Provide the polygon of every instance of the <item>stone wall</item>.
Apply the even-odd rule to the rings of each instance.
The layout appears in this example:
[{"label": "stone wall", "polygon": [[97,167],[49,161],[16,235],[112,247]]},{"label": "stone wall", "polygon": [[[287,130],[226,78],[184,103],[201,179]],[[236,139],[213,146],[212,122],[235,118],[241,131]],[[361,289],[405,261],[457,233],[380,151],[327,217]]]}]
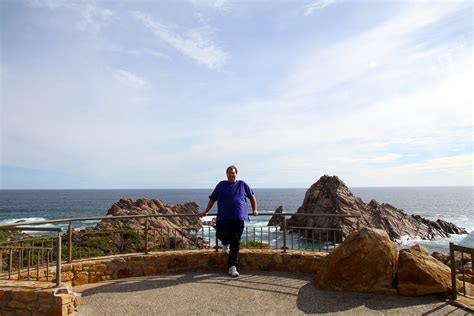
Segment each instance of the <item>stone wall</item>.
[{"label": "stone wall", "polygon": [[[132,255],[103,258],[96,260],[90,260],[62,265],[62,282],[70,282],[74,285],[98,282],[113,279],[131,277],[190,272],[223,271],[227,270],[227,255],[213,250],[188,250],[184,251],[174,251]],[[240,270],[287,271],[287,272],[316,273],[326,253],[302,252],[290,251],[284,254],[279,250],[255,250],[243,249],[240,253]]]},{"label": "stone wall", "polygon": [[0,315],[65,315],[74,315],[79,305],[80,297],[77,293],[73,293],[70,286],[63,286],[59,288],[52,288],[51,283],[26,281],[21,281],[20,285],[18,281],[2,281],[0,288]]}]

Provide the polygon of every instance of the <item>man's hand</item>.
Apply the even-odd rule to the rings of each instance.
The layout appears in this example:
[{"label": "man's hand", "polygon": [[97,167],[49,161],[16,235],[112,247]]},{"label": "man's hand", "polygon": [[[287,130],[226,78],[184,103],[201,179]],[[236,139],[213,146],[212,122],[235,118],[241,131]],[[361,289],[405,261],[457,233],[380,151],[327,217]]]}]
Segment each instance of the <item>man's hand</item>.
[{"label": "man's hand", "polygon": [[258,211],[257,210],[253,210],[252,214],[255,216],[259,215],[258,214]]},{"label": "man's hand", "polygon": [[204,211],[198,214],[199,217],[203,217],[207,215],[208,213],[208,211]]}]

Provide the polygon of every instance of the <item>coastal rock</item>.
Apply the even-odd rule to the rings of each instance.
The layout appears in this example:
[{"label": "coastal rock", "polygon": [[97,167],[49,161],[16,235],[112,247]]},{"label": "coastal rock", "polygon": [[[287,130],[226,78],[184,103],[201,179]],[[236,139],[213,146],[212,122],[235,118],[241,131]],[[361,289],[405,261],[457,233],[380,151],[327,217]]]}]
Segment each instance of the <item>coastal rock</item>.
[{"label": "coastal rock", "polygon": [[[361,198],[354,196],[345,184],[336,176],[324,175],[307,190],[302,205],[292,217],[287,222],[288,226],[292,227],[325,228],[338,229],[342,232],[334,238],[339,242],[351,233],[361,227],[371,227],[385,230],[391,238],[398,239],[405,235],[411,238],[431,239],[447,237],[452,233],[467,233],[464,229],[458,227],[454,224],[439,220],[435,222],[426,219],[418,215],[409,215],[402,210],[386,203],[379,203],[375,200],[371,200],[368,204],[364,203]],[[314,239],[323,241],[332,239],[333,232],[329,233],[323,231],[323,235],[316,234]],[[306,238],[313,239],[312,231],[304,229],[298,232]],[[326,214],[355,215],[360,215],[359,219],[352,217],[330,217]],[[320,217],[306,217],[296,215],[306,213],[324,215]]]},{"label": "coastal rock", "polygon": [[398,262],[397,278],[399,295],[415,296],[439,293],[446,293],[451,290],[451,275],[450,268],[445,265],[433,257],[428,255],[416,247],[411,247],[413,248],[400,250]]},{"label": "coastal rock", "polygon": [[[162,217],[148,217],[149,233],[149,248],[164,246],[169,247],[186,247],[192,245],[196,245],[199,241],[193,232],[199,230],[202,226],[201,219],[197,216],[167,216],[170,215],[198,214],[198,205],[194,202],[183,204],[170,205],[158,199],[151,199],[145,198],[134,201],[129,198],[122,198],[111,206],[106,215],[110,217],[136,215],[165,215]],[[144,238],[146,218],[130,218],[112,220],[102,219],[97,225],[95,229],[103,231],[130,229],[138,234],[138,238],[144,243]]]},{"label": "coastal rock", "polygon": [[283,216],[281,215],[277,215],[283,213],[283,206],[279,206],[275,211],[274,214],[269,221],[267,225],[268,226],[280,226],[283,221]]},{"label": "coastal rock", "polygon": [[398,255],[396,246],[385,231],[371,228],[364,228],[351,234],[331,253],[326,258],[315,278],[315,285],[322,289],[371,293],[398,294],[393,284],[396,271]]}]

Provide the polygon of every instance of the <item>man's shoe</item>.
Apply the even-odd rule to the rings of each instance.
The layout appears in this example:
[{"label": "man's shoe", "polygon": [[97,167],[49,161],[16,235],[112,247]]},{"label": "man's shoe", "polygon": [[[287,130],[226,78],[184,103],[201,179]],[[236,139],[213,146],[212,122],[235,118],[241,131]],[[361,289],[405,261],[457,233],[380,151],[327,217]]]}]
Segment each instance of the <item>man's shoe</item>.
[{"label": "man's shoe", "polygon": [[228,270],[228,274],[232,277],[237,277],[239,276],[239,272],[237,270],[236,266],[231,266]]},{"label": "man's shoe", "polygon": [[228,254],[229,252],[229,245],[222,245],[222,247],[223,253]]}]

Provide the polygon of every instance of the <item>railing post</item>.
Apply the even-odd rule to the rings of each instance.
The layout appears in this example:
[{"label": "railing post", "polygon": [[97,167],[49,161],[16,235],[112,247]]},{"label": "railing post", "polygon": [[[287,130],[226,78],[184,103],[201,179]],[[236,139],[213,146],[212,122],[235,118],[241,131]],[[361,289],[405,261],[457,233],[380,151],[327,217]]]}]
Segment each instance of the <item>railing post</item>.
[{"label": "railing post", "polygon": [[56,272],[56,286],[59,287],[61,286],[61,252],[62,254],[61,247],[61,236],[59,232],[58,231],[57,242],[57,253]]},{"label": "railing post", "polygon": [[73,244],[72,246],[73,240],[72,241],[73,232],[73,228],[71,220],[69,223],[68,230],[68,263],[71,263],[72,261],[72,252]]},{"label": "railing post", "polygon": [[145,254],[148,254],[148,236],[149,226],[149,222],[148,218],[146,218],[145,227]]},{"label": "railing post", "polygon": [[283,253],[286,253],[287,251],[287,223],[286,216],[283,216]]},{"label": "railing post", "polygon": [[449,245],[450,255],[451,267],[451,271],[452,291],[452,300],[456,300],[457,298],[456,279],[455,260],[453,245],[454,244],[450,242]]}]

